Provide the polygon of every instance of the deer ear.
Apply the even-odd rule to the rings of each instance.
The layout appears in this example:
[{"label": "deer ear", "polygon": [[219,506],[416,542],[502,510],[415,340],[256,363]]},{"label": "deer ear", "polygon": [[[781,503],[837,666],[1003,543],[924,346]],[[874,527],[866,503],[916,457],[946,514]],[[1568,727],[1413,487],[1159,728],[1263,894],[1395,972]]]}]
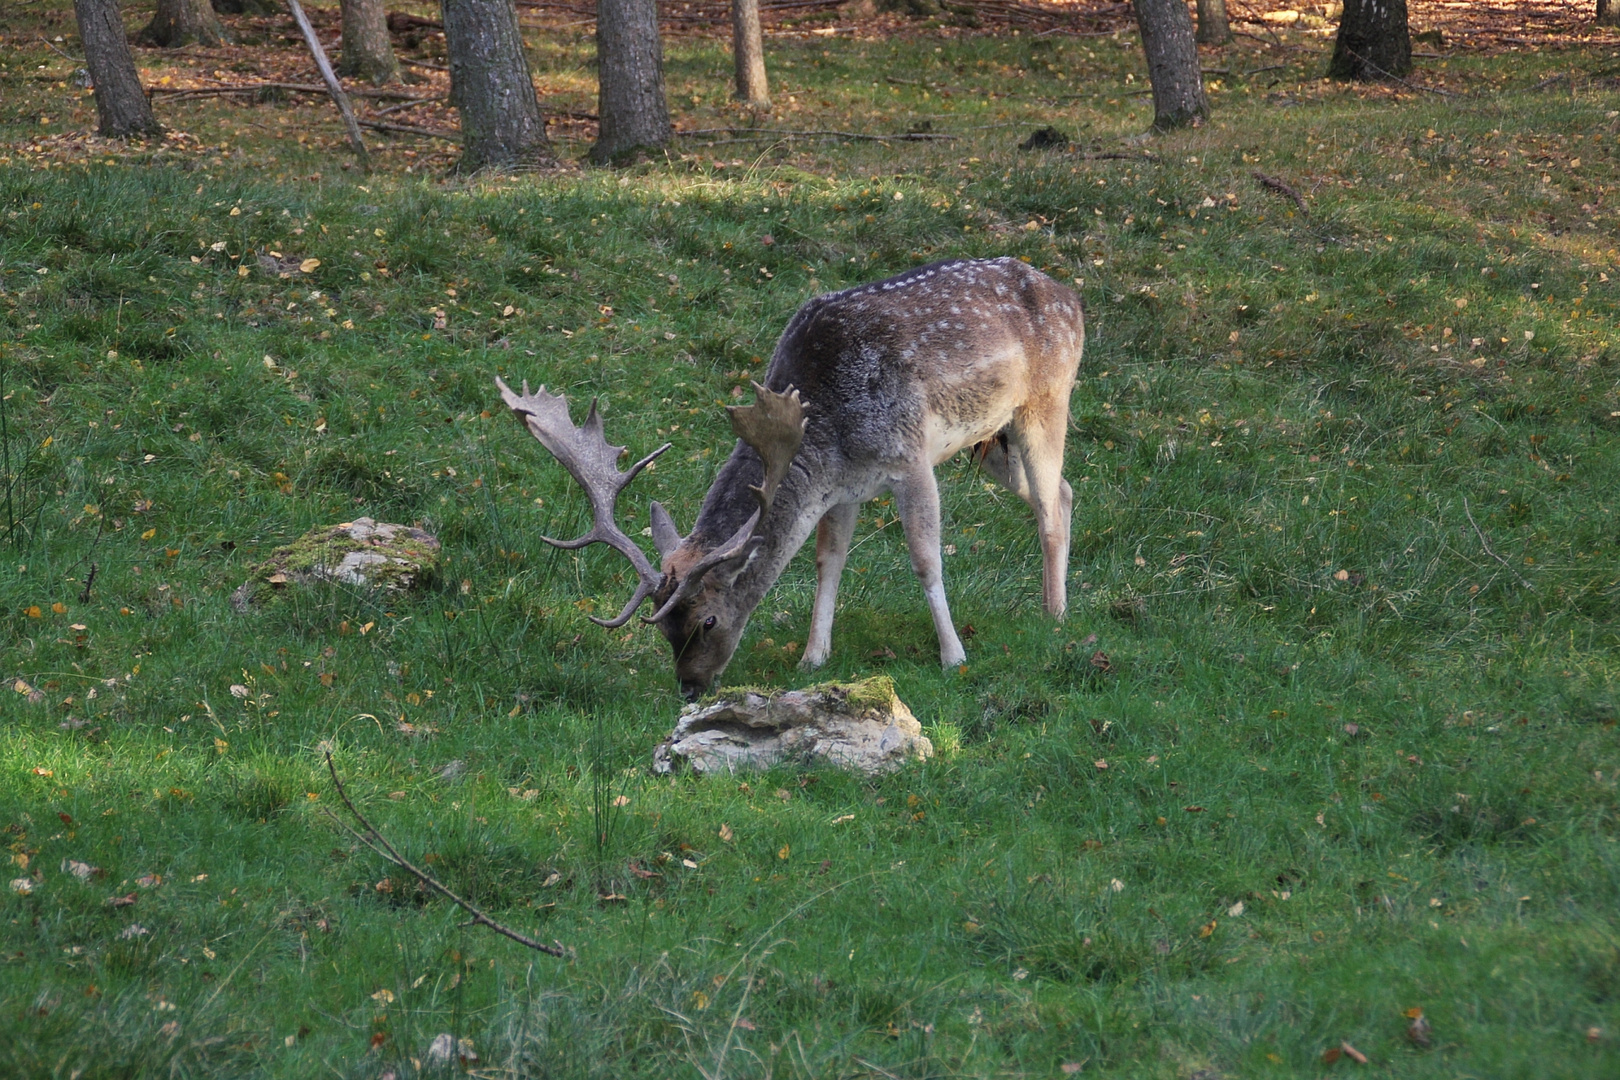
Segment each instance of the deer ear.
[{"label": "deer ear", "polygon": [[682,539],[670,515],[658,501],[652,501],[650,509],[652,534],[656,548],[661,558],[665,558],[680,546]]}]

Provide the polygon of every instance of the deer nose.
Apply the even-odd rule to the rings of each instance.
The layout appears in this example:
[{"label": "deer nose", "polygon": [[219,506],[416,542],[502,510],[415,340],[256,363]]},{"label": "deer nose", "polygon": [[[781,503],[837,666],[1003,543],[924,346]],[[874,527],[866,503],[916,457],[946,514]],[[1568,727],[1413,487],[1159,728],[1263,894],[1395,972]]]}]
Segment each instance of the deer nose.
[{"label": "deer nose", "polygon": [[684,700],[689,703],[695,701],[705,693],[708,687],[707,681],[702,682],[681,680],[681,694]]}]

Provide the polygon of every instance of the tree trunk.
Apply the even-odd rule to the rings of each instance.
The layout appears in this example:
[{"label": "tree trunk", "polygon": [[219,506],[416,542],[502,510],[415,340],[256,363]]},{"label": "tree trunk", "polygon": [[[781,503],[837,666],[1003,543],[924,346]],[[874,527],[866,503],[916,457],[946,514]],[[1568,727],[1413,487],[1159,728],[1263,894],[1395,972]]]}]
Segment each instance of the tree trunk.
[{"label": "tree trunk", "polygon": [[1155,115],[1152,129],[1161,131],[1197,122],[1208,114],[1192,19],[1184,0],[1135,0],[1134,5],[1148,65]]},{"label": "tree trunk", "polygon": [[1214,45],[1225,44],[1232,40],[1225,0],[1196,0],[1197,18],[1197,30],[1196,39],[1198,43]]},{"label": "tree trunk", "polygon": [[399,65],[393,50],[387,24],[384,0],[341,0],[342,34],[342,50],[338,70],[343,75],[366,80],[376,85],[397,81],[400,76]]},{"label": "tree trunk", "polygon": [[1376,81],[1403,77],[1411,71],[1411,47],[1406,0],[1346,0],[1328,73],[1331,78],[1364,81]]},{"label": "tree trunk", "polygon": [[588,156],[593,163],[604,164],[627,158],[642,150],[661,150],[673,136],[664,87],[661,41],[659,35],[655,0],[597,0],[597,45],[599,76],[599,137]]},{"label": "tree trunk", "polygon": [[1596,0],[1595,22],[1599,25],[1620,26],[1620,5],[1613,0]]},{"label": "tree trunk", "polygon": [[276,14],[281,11],[281,5],[272,0],[212,0],[212,9],[220,14],[264,16]]},{"label": "tree trunk", "polygon": [[762,30],[760,21],[759,0],[733,0],[734,57],[736,78],[736,95],[738,99],[757,109],[768,109],[770,105],[767,76],[763,54]]},{"label": "tree trunk", "polygon": [[464,153],[457,167],[462,172],[529,164],[546,164],[554,161],[530,73],[512,0],[441,0],[451,79],[451,102],[459,111]]},{"label": "tree trunk", "polygon": [[157,0],[156,9],[152,19],[136,38],[142,44],[170,48],[194,43],[216,47],[229,41],[229,37],[208,0]]},{"label": "tree trunk", "polygon": [[162,130],[155,117],[136,70],[124,27],[115,0],[75,0],[75,11],[80,35],[93,85],[101,135],[113,137],[158,133]]}]

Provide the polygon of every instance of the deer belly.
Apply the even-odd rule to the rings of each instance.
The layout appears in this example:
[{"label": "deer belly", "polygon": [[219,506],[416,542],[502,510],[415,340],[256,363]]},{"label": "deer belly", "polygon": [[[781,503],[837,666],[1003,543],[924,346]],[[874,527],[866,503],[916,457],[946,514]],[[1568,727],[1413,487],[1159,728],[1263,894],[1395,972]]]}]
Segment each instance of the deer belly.
[{"label": "deer belly", "polygon": [[1011,422],[1013,410],[1010,405],[1004,410],[997,410],[992,415],[967,418],[932,417],[927,426],[927,443],[931,465],[938,465],[966,447],[975,445],[993,437]]}]

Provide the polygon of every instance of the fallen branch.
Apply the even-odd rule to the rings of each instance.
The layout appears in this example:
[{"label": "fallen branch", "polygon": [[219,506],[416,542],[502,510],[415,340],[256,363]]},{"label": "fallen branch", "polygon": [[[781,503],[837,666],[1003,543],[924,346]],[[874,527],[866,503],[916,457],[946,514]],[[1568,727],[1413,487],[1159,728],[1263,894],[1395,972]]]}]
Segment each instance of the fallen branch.
[{"label": "fallen branch", "polygon": [[75,57],[58,47],[43,36],[38,36],[38,40],[44,44],[53,51],[72,62],[79,64],[85,64],[86,60],[80,57]]},{"label": "fallen branch", "polygon": [[1452,92],[1411,83],[1407,80],[1385,70],[1361,54],[1352,49],[1346,49],[1349,53],[1379,75],[1417,92],[1425,92],[1448,98],[1455,98],[1463,96]]},{"label": "fallen branch", "polygon": [[957,139],[956,135],[917,132],[881,135],[830,130],[815,130],[797,131],[773,129],[739,128],[713,128],[674,132],[677,137],[688,137],[723,134],[740,137],[730,141],[757,141],[762,139],[831,137],[850,140],[886,142],[891,141],[939,141]]},{"label": "fallen branch", "polygon": [[423,885],[443,895],[472,916],[468,925],[482,925],[525,946],[555,957],[568,959],[572,951],[556,942],[550,945],[540,942],[491,919],[484,912],[449,889],[431,875],[410,863],[386,840],[355,806],[348,796],[328,750],[325,756],[329,771],[340,800],[363,828],[364,832],[358,831],[328,810],[324,810],[328,817],[391,864],[413,875]]},{"label": "fallen branch", "polygon": [[326,86],[342,117],[350,143],[364,171],[369,172],[369,157],[350,102],[330,64],[319,38],[304,12],[298,0],[286,0],[287,5],[309,49]]},{"label": "fallen branch", "polygon": [[1507,560],[1494,551],[1472,515],[1468,500],[1463,498],[1465,513],[1479,540],[1485,553],[1503,565],[1519,582],[1521,586],[1528,590],[1534,590],[1534,586],[1520,575]]},{"label": "fallen branch", "polygon": [[1309,218],[1309,210],[1301,194],[1295,189],[1279,178],[1268,176],[1258,171],[1254,171],[1252,175],[1255,180],[1268,190],[1288,198],[1296,205],[1302,217]]},{"label": "fallen branch", "polygon": [[425,69],[442,72],[449,72],[449,67],[428,62],[404,58],[400,58],[400,62],[408,65]]},{"label": "fallen branch", "polygon": [[360,127],[378,131],[420,135],[440,139],[451,142],[460,142],[458,133],[437,130],[423,127],[369,119],[359,119],[358,123]]},{"label": "fallen branch", "polygon": [[[152,95],[167,94],[182,96],[210,96],[276,90],[312,94],[326,94],[329,90],[319,85],[272,81],[209,87],[150,87],[147,92]],[[415,95],[393,90],[365,88],[357,88],[347,91],[348,96],[382,100],[429,101],[440,99],[431,95]]]},{"label": "fallen branch", "polygon": [[411,108],[423,103],[440,102],[448,100],[446,96],[431,96],[427,97],[405,99],[393,105],[387,106],[376,111],[378,117]]}]

